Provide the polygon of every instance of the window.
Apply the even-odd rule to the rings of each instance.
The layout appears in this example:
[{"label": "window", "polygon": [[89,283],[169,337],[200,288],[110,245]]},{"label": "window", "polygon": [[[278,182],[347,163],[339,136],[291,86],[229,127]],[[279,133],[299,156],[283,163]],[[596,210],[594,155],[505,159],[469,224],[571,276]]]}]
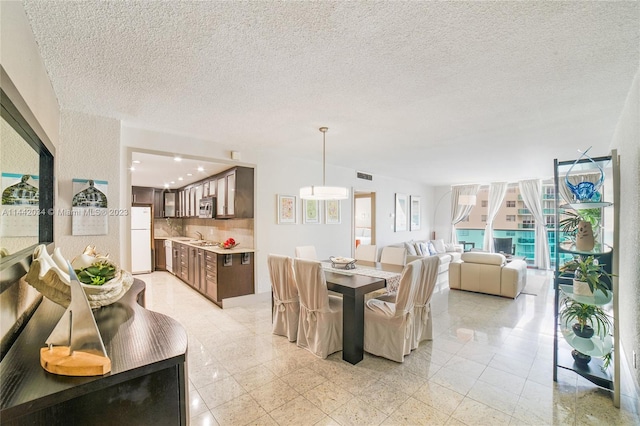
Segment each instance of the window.
[{"label": "window", "polygon": [[506,207],[515,208],[516,206],[516,201],[514,200],[509,200],[507,201],[506,202]]},{"label": "window", "polygon": [[481,215],[481,221],[483,222],[487,222],[487,215]]},{"label": "window", "polygon": [[516,216],[514,215],[506,215],[506,221],[509,222],[515,222],[516,220]]},{"label": "window", "polygon": [[482,200],[481,205],[481,207],[485,207],[484,208],[488,207],[488,200]]}]

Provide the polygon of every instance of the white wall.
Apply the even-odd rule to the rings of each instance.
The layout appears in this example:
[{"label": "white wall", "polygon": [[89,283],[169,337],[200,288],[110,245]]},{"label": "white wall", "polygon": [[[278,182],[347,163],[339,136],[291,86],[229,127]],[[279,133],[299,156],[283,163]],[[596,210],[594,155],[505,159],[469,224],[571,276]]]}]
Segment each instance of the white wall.
[{"label": "white wall", "polygon": [[[108,208],[116,211],[127,207],[120,204],[120,183],[121,177],[120,158],[120,124],[118,120],[95,116],[63,109],[61,116],[61,146],[56,155],[57,167],[55,171],[58,194],[55,207],[57,211],[70,210],[73,196],[72,178],[103,180],[108,182]],[[92,236],[72,236],[72,217],[59,214],[54,218],[54,235],[56,246],[61,248],[63,255],[70,259],[81,253],[87,245],[95,245],[99,253],[110,254],[110,258],[122,266],[120,252],[121,215],[109,214],[108,219],[108,234]]]},{"label": "white wall", "polygon": [[636,387],[640,393],[640,369],[633,369],[632,356],[634,350],[640,363],[640,283],[640,265],[638,251],[640,244],[640,118],[640,68],[634,79],[612,140],[611,149],[617,148],[620,159],[621,182],[620,189],[621,196],[620,208],[619,286],[619,311],[620,335],[621,345],[628,364],[631,368]]},{"label": "white wall", "polygon": [[51,141],[54,147],[59,146],[59,130],[60,114],[59,105],[37,47],[36,43],[21,2],[0,1],[0,63],[27,104],[37,123],[30,122],[28,115],[24,111],[20,111],[41,139]]}]

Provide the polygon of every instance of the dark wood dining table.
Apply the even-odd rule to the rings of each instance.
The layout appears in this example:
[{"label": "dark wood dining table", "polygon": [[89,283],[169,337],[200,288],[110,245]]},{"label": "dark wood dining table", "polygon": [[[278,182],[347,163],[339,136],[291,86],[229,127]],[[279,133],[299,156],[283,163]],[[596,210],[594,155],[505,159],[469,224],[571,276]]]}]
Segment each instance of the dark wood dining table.
[{"label": "dark wood dining table", "polygon": [[[386,284],[386,279],[357,274],[357,270],[350,270],[350,275],[325,269],[324,272],[328,290],[343,294],[343,360],[355,365],[363,359],[364,349],[364,304],[365,294],[384,288]],[[373,269],[401,273],[403,266],[383,264],[375,262],[358,261],[358,268],[369,269]]]}]

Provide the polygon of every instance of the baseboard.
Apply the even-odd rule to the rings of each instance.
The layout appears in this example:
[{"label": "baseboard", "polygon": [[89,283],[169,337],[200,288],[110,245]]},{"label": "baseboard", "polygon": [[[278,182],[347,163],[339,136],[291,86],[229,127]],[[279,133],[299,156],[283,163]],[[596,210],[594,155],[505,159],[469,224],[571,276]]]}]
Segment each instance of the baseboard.
[{"label": "baseboard", "polygon": [[241,296],[231,298],[227,298],[222,300],[223,309],[226,308],[248,306],[267,301],[271,301],[271,292],[266,292],[260,293]]}]

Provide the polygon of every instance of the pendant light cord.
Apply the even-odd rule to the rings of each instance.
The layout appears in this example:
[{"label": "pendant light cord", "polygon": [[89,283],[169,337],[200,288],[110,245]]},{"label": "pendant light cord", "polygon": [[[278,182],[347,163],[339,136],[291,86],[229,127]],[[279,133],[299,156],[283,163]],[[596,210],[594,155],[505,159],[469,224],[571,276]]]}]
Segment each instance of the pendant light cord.
[{"label": "pendant light cord", "polygon": [[326,133],[329,129],[326,127],[322,127],[318,129],[323,133],[323,181],[321,185],[326,186],[325,178],[326,174]]}]

